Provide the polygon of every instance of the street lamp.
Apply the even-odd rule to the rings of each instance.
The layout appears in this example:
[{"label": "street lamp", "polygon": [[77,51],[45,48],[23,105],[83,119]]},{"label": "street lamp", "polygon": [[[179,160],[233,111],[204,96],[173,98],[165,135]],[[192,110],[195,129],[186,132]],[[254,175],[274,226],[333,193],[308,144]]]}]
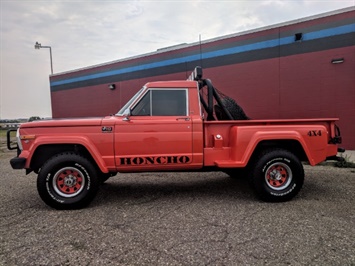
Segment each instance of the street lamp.
[{"label": "street lamp", "polygon": [[37,49],[44,48],[49,48],[50,52],[50,56],[51,70],[51,74],[53,74],[53,68],[52,59],[52,55],[51,46],[42,46],[41,43],[36,42],[34,46],[36,50]]}]

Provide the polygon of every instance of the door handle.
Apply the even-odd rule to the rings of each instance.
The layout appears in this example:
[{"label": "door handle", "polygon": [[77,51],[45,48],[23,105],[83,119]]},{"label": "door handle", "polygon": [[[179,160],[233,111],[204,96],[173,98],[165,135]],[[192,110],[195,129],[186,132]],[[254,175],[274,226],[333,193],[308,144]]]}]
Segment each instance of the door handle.
[{"label": "door handle", "polygon": [[176,118],[177,121],[180,120],[190,121],[190,118],[188,117],[179,117],[181,118]]}]

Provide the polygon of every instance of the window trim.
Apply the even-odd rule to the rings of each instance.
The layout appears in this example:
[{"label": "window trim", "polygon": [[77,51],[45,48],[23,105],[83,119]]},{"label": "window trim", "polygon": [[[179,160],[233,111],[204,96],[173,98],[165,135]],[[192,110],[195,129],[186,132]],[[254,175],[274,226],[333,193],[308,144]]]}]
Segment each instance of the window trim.
[{"label": "window trim", "polygon": [[127,109],[128,109],[132,110],[132,106],[134,106],[140,101],[141,97],[145,95],[144,91],[147,89],[146,86],[143,86],[140,90],[135,93],[126,103],[116,114],[116,116],[123,116],[124,111]]},{"label": "window trim", "polygon": [[[186,105],[185,115],[167,115],[164,117],[174,116],[172,117],[179,116],[189,116],[189,105],[188,88],[148,88],[130,108],[131,111],[137,106],[140,101],[144,98],[147,93],[150,93],[150,91],[185,91],[185,95]],[[153,115],[152,104],[152,97],[153,93],[151,93],[150,96],[150,115],[145,117],[159,116],[157,115]],[[138,116],[140,115],[135,115]]]}]

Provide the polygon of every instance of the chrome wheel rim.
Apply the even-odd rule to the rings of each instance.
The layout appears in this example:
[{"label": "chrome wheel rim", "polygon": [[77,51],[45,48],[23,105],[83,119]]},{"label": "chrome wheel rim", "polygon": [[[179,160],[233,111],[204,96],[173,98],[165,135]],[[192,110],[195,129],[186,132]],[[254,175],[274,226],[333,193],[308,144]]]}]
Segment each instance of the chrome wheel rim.
[{"label": "chrome wheel rim", "polygon": [[265,173],[265,180],[268,187],[274,190],[282,190],[288,187],[290,184],[293,178],[291,168],[287,165],[283,163],[279,162],[273,164],[268,167]]},{"label": "chrome wheel rim", "polygon": [[76,168],[72,167],[66,167],[61,169],[54,175],[52,183],[54,189],[57,194],[63,197],[68,198],[74,197],[78,195],[84,189],[85,185],[85,180],[84,176],[82,172]]}]

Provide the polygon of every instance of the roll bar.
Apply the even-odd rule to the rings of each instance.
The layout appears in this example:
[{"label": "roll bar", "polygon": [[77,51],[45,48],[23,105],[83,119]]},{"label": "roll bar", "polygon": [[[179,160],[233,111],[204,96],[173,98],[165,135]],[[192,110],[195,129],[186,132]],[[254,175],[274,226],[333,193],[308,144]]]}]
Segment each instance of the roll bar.
[{"label": "roll bar", "polygon": [[200,91],[205,87],[207,87],[207,104],[205,101],[202,96],[200,98],[201,102],[207,114],[207,120],[215,120],[215,118],[213,114],[214,107],[213,103],[213,99],[215,99],[218,104],[222,109],[225,113],[227,117],[229,120],[233,120],[233,117],[223,103],[217,91],[213,85],[210,79],[203,79],[203,72],[201,67],[200,66],[196,66],[194,70],[190,75],[187,80],[193,80],[198,82],[199,86],[199,91]]}]

